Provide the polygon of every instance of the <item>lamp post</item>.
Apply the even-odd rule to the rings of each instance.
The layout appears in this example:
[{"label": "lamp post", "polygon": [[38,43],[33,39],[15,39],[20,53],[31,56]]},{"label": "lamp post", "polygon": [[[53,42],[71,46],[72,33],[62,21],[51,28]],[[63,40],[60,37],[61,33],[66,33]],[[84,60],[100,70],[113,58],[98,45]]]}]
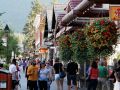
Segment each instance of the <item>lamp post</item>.
[{"label": "lamp post", "polygon": [[8,25],[6,24],[5,28],[4,29],[5,34],[6,38],[6,45],[7,43],[6,48],[6,62],[9,63],[10,62],[9,55],[8,56],[9,52],[8,50],[9,48],[8,41],[9,35],[8,35],[10,30]]}]

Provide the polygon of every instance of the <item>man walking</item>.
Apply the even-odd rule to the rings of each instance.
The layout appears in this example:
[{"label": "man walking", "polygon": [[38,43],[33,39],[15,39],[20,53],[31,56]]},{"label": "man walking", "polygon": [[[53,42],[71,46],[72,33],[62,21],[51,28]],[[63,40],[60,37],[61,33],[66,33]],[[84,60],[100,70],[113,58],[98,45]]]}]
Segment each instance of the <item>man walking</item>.
[{"label": "man walking", "polygon": [[73,62],[69,62],[67,66],[67,80],[68,90],[71,90],[71,81],[74,86],[75,88],[75,90],[78,90],[77,85],[76,74],[78,71],[78,64],[72,61]]},{"label": "man walking", "polygon": [[16,64],[16,59],[13,59],[12,62],[9,67],[9,70],[12,75],[12,90],[14,90],[18,84],[18,74]]},{"label": "man walking", "polygon": [[106,80],[107,82],[108,73],[107,69],[104,65],[104,62],[101,62],[98,67],[99,71],[98,84],[99,82],[98,86],[99,90],[106,90],[104,89],[107,85]]},{"label": "man walking", "polygon": [[27,73],[28,77],[29,89],[32,90],[38,90],[37,84],[38,76],[38,67],[36,66],[36,62],[34,60],[32,63],[28,68]]}]

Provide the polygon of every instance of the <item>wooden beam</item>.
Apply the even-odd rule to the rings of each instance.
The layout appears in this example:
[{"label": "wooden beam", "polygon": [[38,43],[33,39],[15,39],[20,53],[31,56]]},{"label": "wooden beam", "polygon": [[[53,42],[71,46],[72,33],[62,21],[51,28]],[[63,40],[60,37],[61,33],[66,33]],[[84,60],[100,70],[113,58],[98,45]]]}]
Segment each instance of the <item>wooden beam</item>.
[{"label": "wooden beam", "polygon": [[89,10],[85,12],[84,11],[82,15],[79,15],[77,16],[84,17],[97,18],[100,17],[109,17],[109,10],[103,9],[91,9]]},{"label": "wooden beam", "polygon": [[88,0],[91,2],[101,4],[99,3],[106,4],[120,4],[120,0]]}]

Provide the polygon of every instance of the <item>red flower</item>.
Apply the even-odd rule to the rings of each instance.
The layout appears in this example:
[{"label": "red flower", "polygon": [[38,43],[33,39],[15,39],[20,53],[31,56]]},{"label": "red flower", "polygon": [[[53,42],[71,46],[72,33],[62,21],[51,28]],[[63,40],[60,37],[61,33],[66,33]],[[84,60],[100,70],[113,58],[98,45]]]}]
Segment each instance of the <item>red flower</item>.
[{"label": "red flower", "polygon": [[104,19],[103,21],[102,19],[100,22],[101,25],[104,25],[105,23]]}]

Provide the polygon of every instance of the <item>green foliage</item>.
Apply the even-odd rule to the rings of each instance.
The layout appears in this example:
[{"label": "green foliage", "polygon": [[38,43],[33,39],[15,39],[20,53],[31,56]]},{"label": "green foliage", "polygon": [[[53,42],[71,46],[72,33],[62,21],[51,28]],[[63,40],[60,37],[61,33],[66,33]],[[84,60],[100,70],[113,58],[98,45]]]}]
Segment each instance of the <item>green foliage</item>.
[{"label": "green foliage", "polygon": [[33,25],[35,18],[37,14],[41,14],[40,13],[43,9],[39,1],[40,0],[34,0],[32,3],[32,8],[30,13],[28,17],[28,20],[24,27],[23,32],[24,33],[26,38],[24,42],[24,46],[28,49],[32,51],[33,49],[34,51],[33,43],[35,39],[35,35],[34,37],[35,31]]},{"label": "green foliage", "polygon": [[116,45],[117,43],[117,38],[118,38],[116,25],[115,24],[114,22],[109,20],[110,19],[97,19],[99,20],[95,20],[91,25],[89,25],[85,28],[85,32],[87,37],[87,41],[90,47],[89,49],[90,51],[92,47],[92,51],[89,52],[94,53],[94,57],[95,55],[96,57],[100,55],[102,56],[106,56],[110,55],[114,52],[113,45]]},{"label": "green foliage", "polygon": [[20,51],[19,52],[18,39],[11,31],[9,34],[8,32],[8,47],[5,47],[5,55],[3,56],[7,57],[7,63],[10,63],[10,60],[12,56],[12,52],[13,52],[17,55]]},{"label": "green foliage", "polygon": [[0,55],[2,58],[5,53],[5,46],[3,46],[3,42],[4,43],[2,39],[2,38],[4,34],[2,28],[0,31]]},{"label": "green foliage", "polygon": [[71,49],[70,39],[69,35],[62,35],[59,39],[58,41],[59,43],[60,56],[61,60],[66,61],[67,61],[71,60],[72,56],[72,52],[73,53]]},{"label": "green foliage", "polygon": [[72,58],[74,60],[80,63],[82,63],[86,61],[87,60],[93,60],[93,59],[101,56],[102,57],[108,56],[112,54],[114,51],[113,45],[115,45],[116,47],[118,37],[117,30],[116,26],[114,22],[107,19],[99,19],[101,20],[96,20],[92,23],[94,24],[89,25],[85,28],[83,29],[85,30],[78,30],[73,32],[72,35],[68,34],[69,35],[62,35],[59,40],[60,51],[60,55],[62,59],[66,60],[66,61]]},{"label": "green foliage", "polygon": [[86,37],[83,30],[76,30],[78,31],[74,31],[71,36],[71,39],[70,40],[73,53],[73,60],[78,61],[76,62],[83,63],[86,59],[87,61],[87,50],[88,52],[87,47]]},{"label": "green foliage", "polygon": [[0,31],[0,57],[3,58],[7,58],[7,63],[9,63],[11,58],[12,52],[13,50],[15,54],[18,54],[19,52],[18,40],[16,36],[15,36],[11,30],[8,34],[8,47],[3,45],[5,42],[4,43],[2,39],[4,35],[4,38],[6,34],[2,28]]},{"label": "green foliage", "polygon": [[9,65],[7,64],[3,64],[3,67],[8,70],[9,70]]}]

